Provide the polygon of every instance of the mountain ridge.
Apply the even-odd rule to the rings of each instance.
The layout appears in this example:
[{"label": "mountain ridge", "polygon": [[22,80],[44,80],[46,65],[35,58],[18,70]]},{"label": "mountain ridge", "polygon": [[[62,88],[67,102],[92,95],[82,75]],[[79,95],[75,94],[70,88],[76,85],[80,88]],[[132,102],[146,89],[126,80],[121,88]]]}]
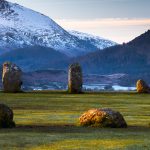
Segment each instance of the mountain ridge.
[{"label": "mountain ridge", "polygon": [[130,42],[115,46],[107,48],[103,51],[99,51],[87,54],[88,55],[82,56],[74,60],[75,61],[77,61],[81,63],[83,67],[85,72],[88,73],[104,74],[121,73],[134,74],[150,73],[150,68],[149,70],[150,64],[150,30],[148,30],[148,31],[142,34],[131,41]]},{"label": "mountain ridge", "polygon": [[[0,64],[2,64],[6,61],[9,61],[14,63],[21,67],[21,69],[25,72],[35,71],[39,70],[48,69],[65,69],[68,64],[69,57],[68,57],[64,54],[51,48],[47,48],[38,46],[33,46],[35,47],[30,47],[19,49],[12,51],[6,53],[1,55],[0,58]],[[59,59],[56,59],[57,58]]]},{"label": "mountain ridge", "polygon": [[[82,40],[84,40],[91,43],[96,46],[96,47],[100,49],[104,49],[108,47],[110,47],[116,45],[117,45],[117,43],[103,38],[98,36],[95,36],[91,34],[81,32],[73,30],[69,31],[68,31],[71,35],[75,36]],[[100,42],[101,40],[101,44]]]}]

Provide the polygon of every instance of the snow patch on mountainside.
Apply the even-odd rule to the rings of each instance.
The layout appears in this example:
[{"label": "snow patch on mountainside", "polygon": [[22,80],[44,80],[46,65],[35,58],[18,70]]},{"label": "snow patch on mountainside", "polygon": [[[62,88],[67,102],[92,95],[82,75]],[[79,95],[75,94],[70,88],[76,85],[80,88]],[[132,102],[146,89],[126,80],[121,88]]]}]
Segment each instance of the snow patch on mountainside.
[{"label": "snow patch on mountainside", "polygon": [[84,33],[72,30],[73,31],[69,31],[70,34],[75,36],[82,40],[85,40],[91,43],[97,47],[97,48],[101,49],[101,50],[106,48],[109,47],[116,45],[117,43],[114,42],[103,38],[98,36],[96,36],[86,33]]}]

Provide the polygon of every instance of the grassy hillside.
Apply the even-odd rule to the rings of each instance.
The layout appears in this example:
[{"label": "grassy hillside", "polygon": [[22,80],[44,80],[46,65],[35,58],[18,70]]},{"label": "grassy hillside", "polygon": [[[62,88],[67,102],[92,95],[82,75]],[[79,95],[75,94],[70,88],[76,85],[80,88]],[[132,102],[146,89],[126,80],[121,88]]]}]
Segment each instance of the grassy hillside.
[{"label": "grassy hillside", "polygon": [[[0,149],[21,150],[52,150],[76,150],[80,149],[91,150],[120,149],[118,150],[125,149],[129,150],[142,149],[150,149],[150,125],[149,127],[150,119],[150,95],[147,94],[139,95],[135,93],[89,93],[78,95],[70,95],[63,92],[47,92],[41,93],[32,93],[10,94],[0,93],[0,103],[4,103],[11,107],[14,111],[14,119],[18,127],[14,129],[0,129]],[[98,108],[101,107],[107,107],[112,108],[121,112],[124,116],[129,126],[127,129],[111,129],[89,128],[85,128],[76,126],[79,116],[85,111],[91,108]]]}]

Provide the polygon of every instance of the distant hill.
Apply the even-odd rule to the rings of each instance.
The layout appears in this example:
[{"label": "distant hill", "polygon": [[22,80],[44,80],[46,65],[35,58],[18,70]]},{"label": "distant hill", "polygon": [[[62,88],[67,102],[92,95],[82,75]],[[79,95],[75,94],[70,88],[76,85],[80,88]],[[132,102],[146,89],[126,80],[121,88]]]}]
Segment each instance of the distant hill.
[{"label": "distant hill", "polygon": [[8,52],[0,56],[0,64],[3,64],[3,62],[8,61],[10,61],[17,64],[17,65],[21,67],[24,72],[35,71],[35,70],[52,69],[59,69],[63,68],[63,69],[67,66],[69,58],[65,55],[59,52],[52,49],[53,48],[48,48],[37,46],[33,47],[24,48]]},{"label": "distant hill", "polygon": [[147,32],[141,35],[130,42],[108,48],[103,51],[100,51],[88,54],[86,56],[80,57],[74,60],[75,62],[79,62],[82,64],[84,72],[86,73],[101,74],[112,74],[116,73],[135,74],[133,75],[150,73],[150,30],[147,31]]}]

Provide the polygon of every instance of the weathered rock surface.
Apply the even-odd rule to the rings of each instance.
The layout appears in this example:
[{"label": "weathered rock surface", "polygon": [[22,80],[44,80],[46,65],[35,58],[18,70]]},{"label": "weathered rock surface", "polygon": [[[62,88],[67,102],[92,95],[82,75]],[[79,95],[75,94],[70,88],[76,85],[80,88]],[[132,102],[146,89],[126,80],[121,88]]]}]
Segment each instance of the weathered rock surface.
[{"label": "weathered rock surface", "polygon": [[12,93],[16,92],[20,92],[21,91],[22,79],[21,80],[22,73],[21,69],[17,66],[16,65],[9,62],[7,62],[3,64],[3,67],[2,80],[4,92],[12,92]]},{"label": "weathered rock surface", "polygon": [[127,124],[122,115],[118,112],[108,108],[104,108],[102,109],[92,109],[86,112],[79,118],[79,122],[81,126],[86,126],[103,127],[120,128],[124,128],[127,127]]},{"label": "weathered rock surface", "polygon": [[82,71],[81,66],[77,63],[75,64],[70,65],[69,69],[68,80],[68,89],[69,93],[82,93],[82,83],[83,85],[82,81],[83,83],[82,78]]},{"label": "weathered rock surface", "polygon": [[10,128],[15,127],[15,124],[13,120],[13,111],[7,106],[3,104],[0,104],[0,128]]},{"label": "weathered rock surface", "polygon": [[144,80],[138,80],[136,86],[138,94],[139,93],[150,93],[150,88],[146,83]]}]

